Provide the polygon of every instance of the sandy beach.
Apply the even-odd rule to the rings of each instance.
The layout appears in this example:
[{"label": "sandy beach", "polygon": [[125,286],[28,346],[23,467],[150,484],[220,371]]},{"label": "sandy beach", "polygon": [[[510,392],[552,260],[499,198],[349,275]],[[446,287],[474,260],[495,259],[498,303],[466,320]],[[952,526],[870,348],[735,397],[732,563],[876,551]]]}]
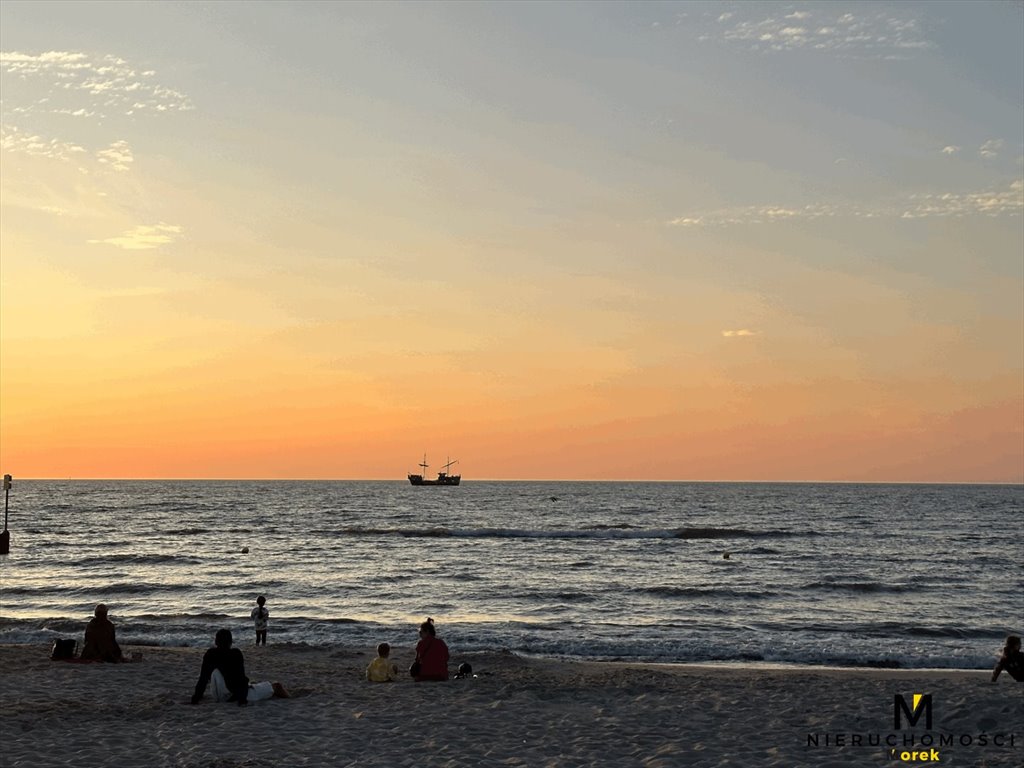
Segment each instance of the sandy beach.
[{"label": "sandy beach", "polygon": [[[367,683],[363,676],[373,650],[272,644],[259,649],[242,645],[251,680],[281,681],[294,697],[256,702],[245,708],[213,702],[209,695],[196,707],[189,704],[203,650],[194,648],[126,647],[144,658],[132,664],[50,662],[48,646],[0,645],[0,732],[3,768],[54,766],[179,766],[183,768],[263,768],[269,766],[544,766],[871,766],[902,762],[916,765],[924,755],[950,766],[1019,766],[1024,763],[1024,687],[1004,676],[994,685],[986,671],[784,669],[624,664],[525,658],[502,652],[452,656],[453,666],[467,660],[478,676],[444,683]],[[917,724],[894,729],[894,696],[916,693],[930,695],[933,727],[927,731],[922,707]],[[411,660],[411,648],[395,648],[391,657],[404,670]]]}]

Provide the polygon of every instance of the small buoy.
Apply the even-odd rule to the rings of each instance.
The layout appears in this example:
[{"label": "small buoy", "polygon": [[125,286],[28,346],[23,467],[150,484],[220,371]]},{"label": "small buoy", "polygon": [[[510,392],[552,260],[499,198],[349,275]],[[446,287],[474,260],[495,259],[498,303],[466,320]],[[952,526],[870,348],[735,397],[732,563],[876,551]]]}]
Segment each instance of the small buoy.
[{"label": "small buoy", "polygon": [[249,548],[247,547],[243,547],[240,553],[247,554],[249,553]]},{"label": "small buoy", "polygon": [[728,552],[724,552],[723,555],[723,559],[730,559],[730,553]]}]

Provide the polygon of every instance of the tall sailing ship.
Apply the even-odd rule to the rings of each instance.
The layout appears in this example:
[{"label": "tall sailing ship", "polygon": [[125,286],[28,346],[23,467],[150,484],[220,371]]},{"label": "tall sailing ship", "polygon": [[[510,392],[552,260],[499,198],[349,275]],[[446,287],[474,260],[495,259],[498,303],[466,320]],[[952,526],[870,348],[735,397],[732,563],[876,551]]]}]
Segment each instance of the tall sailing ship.
[{"label": "tall sailing ship", "polygon": [[459,460],[450,460],[442,467],[442,471],[438,472],[436,480],[425,479],[425,474],[428,466],[425,453],[423,460],[418,466],[422,468],[423,474],[408,474],[408,478],[411,485],[418,486],[459,486],[461,479],[461,474],[449,474],[450,467]]}]

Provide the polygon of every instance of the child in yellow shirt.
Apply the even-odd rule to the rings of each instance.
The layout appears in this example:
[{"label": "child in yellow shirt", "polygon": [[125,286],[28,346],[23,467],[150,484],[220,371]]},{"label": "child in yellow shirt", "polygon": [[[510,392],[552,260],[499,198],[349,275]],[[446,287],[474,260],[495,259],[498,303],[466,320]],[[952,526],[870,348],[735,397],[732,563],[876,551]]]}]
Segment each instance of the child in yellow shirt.
[{"label": "child in yellow shirt", "polygon": [[375,682],[385,682],[397,680],[398,674],[397,666],[389,661],[390,647],[389,643],[382,643],[377,646],[378,657],[373,660],[369,665],[366,671],[366,677],[368,681]]}]

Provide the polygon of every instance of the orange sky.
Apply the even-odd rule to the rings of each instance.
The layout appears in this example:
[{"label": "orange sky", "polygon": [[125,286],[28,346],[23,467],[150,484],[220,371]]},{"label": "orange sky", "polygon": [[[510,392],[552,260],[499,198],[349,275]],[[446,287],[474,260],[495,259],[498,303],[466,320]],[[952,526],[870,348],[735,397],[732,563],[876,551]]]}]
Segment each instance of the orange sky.
[{"label": "orange sky", "polygon": [[[3,89],[0,200],[0,466],[17,477],[328,478],[402,479],[427,454],[433,472],[451,455],[467,479],[588,479],[971,482],[1024,482],[1024,162],[1020,17],[1000,4],[927,6],[878,3],[870,16],[842,7],[739,6],[727,15],[716,5],[638,5],[478,6],[471,15],[443,5],[222,4],[209,8],[164,4],[70,6],[58,25],[35,3],[0,5]],[[774,43],[743,37],[753,24]]]}]

